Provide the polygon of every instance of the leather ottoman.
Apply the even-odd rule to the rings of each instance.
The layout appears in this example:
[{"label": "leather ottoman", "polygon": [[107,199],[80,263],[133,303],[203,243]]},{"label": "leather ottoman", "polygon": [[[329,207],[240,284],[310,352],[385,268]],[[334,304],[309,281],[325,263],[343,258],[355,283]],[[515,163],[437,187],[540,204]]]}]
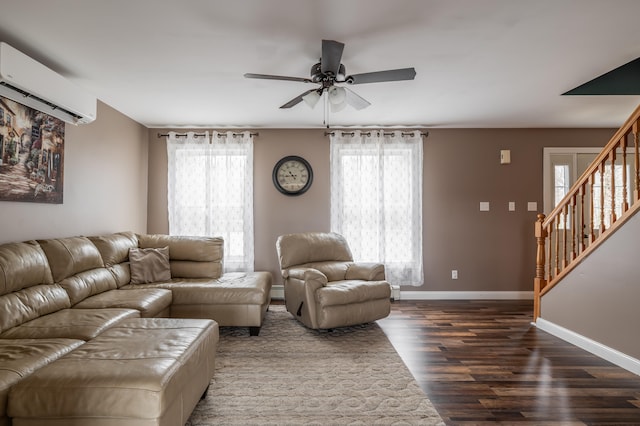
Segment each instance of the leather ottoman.
[{"label": "leather ottoman", "polygon": [[64,356],[42,368],[12,387],[9,396],[7,412],[13,419],[13,426],[53,425],[58,426],[124,426],[128,425],[145,426],[183,425],[207,388],[214,373],[215,356],[218,342],[218,325],[215,321],[199,319],[135,318],[123,321]]},{"label": "leather ottoman", "polygon": [[7,415],[6,410],[9,390],[17,383],[40,368],[64,355],[85,342],[80,340],[64,339],[0,339],[0,426],[11,426],[11,421]]}]

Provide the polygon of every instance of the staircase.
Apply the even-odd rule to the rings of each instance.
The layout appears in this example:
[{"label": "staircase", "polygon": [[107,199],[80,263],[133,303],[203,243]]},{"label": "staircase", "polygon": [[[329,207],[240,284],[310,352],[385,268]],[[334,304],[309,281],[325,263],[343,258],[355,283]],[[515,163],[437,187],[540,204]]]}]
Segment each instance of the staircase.
[{"label": "staircase", "polygon": [[534,280],[534,321],[540,316],[541,298],[559,283],[640,209],[640,152],[639,147],[640,105],[624,124],[614,135],[598,156],[549,215],[539,214],[535,226],[535,236],[537,244],[536,259],[536,272]]}]

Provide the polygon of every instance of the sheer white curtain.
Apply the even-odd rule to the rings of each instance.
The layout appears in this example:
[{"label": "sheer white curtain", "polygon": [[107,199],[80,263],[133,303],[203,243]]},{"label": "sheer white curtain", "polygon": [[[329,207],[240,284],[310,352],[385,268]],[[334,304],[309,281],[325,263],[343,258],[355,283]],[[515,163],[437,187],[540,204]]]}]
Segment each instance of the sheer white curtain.
[{"label": "sheer white curtain", "polygon": [[171,131],[167,138],[168,166],[168,201],[169,231],[171,235],[220,236],[224,238],[224,271],[252,271],[254,267],[253,196],[253,138],[249,132],[238,134],[213,132],[210,137],[207,131],[203,137],[190,132],[185,136],[180,136]]},{"label": "sheer white curtain", "polygon": [[422,232],[422,139],[418,131],[408,134],[397,131],[389,133],[379,131],[363,132],[346,132],[334,131],[330,139],[331,143],[331,229],[345,236],[356,260],[384,263],[388,281],[393,284],[419,286],[423,284]]}]

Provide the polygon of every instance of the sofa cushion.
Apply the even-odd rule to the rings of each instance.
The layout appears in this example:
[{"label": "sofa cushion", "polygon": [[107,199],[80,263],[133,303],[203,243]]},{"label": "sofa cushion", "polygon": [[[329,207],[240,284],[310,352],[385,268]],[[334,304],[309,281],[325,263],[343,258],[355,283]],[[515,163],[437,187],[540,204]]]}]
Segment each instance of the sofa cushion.
[{"label": "sofa cushion", "polygon": [[142,248],[152,248],[169,247],[171,260],[176,260],[201,261],[203,262],[221,261],[223,257],[223,239],[219,237],[205,237],[175,236],[160,234],[138,235],[139,246]]},{"label": "sofa cushion", "polygon": [[222,262],[199,262],[176,260],[170,260],[171,270],[171,274],[173,278],[205,278],[216,279],[222,277]]},{"label": "sofa cushion", "polygon": [[215,320],[221,326],[238,326],[260,327],[271,298],[272,277],[271,273],[263,271],[240,273],[226,273],[217,279],[201,278],[175,278],[170,281],[146,284],[131,284],[123,286],[121,290],[156,288],[168,289],[172,291],[172,302],[170,316],[176,318],[207,318]]},{"label": "sofa cushion", "polygon": [[111,290],[88,298],[74,306],[74,309],[89,309],[120,308],[135,309],[139,311],[141,317],[149,317],[168,316],[170,313],[170,308],[172,301],[172,293],[169,289],[151,288],[143,289],[119,290]]},{"label": "sofa cushion", "polygon": [[124,262],[126,263],[121,263],[110,267],[109,270],[113,275],[116,282],[117,287],[120,288],[123,286],[130,284],[131,280],[130,267],[129,262]]},{"label": "sofa cushion", "polygon": [[118,288],[114,277],[108,269],[104,268],[95,268],[75,274],[62,280],[58,284],[65,289],[68,294],[72,306],[91,296],[110,290]]},{"label": "sofa cushion", "polygon": [[125,262],[129,261],[129,249],[138,247],[137,235],[132,232],[121,232],[103,236],[96,236],[88,237],[90,241],[94,244],[100,253],[105,266],[110,267]]},{"label": "sofa cushion", "polygon": [[58,282],[77,273],[104,266],[100,253],[94,244],[87,237],[70,237],[67,238],[43,240],[39,240],[40,245],[47,256],[53,277],[54,282]]},{"label": "sofa cushion", "polygon": [[169,247],[163,247],[161,248],[131,248],[129,251],[129,256],[131,275],[131,283],[136,284],[152,283],[162,281],[167,281],[171,279],[171,273],[169,261]]},{"label": "sofa cushion", "polygon": [[17,291],[32,286],[42,284],[49,284],[53,283],[52,276],[46,256],[37,242],[33,241],[18,243],[11,243],[0,245],[0,295]]},{"label": "sofa cushion", "polygon": [[137,235],[140,248],[156,248],[168,246],[170,258],[171,276],[175,278],[219,278],[222,273],[223,251],[223,239],[219,237],[206,237],[174,236],[158,234],[150,235]]},{"label": "sofa cushion", "polygon": [[[9,390],[13,385],[43,366],[59,358],[85,342],[80,340],[64,339],[0,339],[0,424],[3,424],[2,419],[7,417],[6,409]],[[7,424],[10,424],[7,419]]]},{"label": "sofa cushion", "polygon": [[264,305],[270,298],[270,292],[272,284],[271,274],[267,272],[250,272],[246,273],[239,272],[235,273],[225,273],[221,278],[213,280],[208,278],[192,279],[174,279],[169,282],[162,282],[150,284],[124,286],[122,290],[147,288],[149,287],[170,289],[173,294],[172,306],[181,305]]},{"label": "sofa cushion", "polygon": [[17,339],[48,338],[66,338],[84,340],[90,340],[124,319],[140,317],[139,311],[131,309],[65,309],[46,315],[42,316],[1,333],[0,338]]},{"label": "sofa cushion", "polygon": [[57,285],[51,284],[47,284],[29,287],[16,292],[0,296],[0,333],[45,315],[70,307],[69,297],[64,289]]}]

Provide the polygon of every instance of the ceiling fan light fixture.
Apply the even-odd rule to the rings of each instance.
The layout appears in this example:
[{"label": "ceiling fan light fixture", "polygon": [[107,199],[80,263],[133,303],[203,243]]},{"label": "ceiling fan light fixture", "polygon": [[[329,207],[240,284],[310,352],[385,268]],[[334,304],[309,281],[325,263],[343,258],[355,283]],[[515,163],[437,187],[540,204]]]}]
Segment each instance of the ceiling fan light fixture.
[{"label": "ceiling fan light fixture", "polygon": [[303,101],[310,107],[313,109],[321,98],[321,94],[314,90],[302,97]]},{"label": "ceiling fan light fixture", "polygon": [[330,103],[330,108],[332,113],[338,112],[343,110],[346,106],[347,105],[345,101],[344,103],[337,103],[339,104]]},{"label": "ceiling fan light fixture", "polygon": [[346,101],[347,95],[345,88],[336,86],[333,86],[328,89],[328,99],[332,112],[338,112],[342,110],[346,107],[347,103]]},{"label": "ceiling fan light fixture", "polygon": [[328,89],[328,96],[329,102],[333,105],[344,104],[346,100],[346,92],[345,88],[337,86],[333,86]]}]

